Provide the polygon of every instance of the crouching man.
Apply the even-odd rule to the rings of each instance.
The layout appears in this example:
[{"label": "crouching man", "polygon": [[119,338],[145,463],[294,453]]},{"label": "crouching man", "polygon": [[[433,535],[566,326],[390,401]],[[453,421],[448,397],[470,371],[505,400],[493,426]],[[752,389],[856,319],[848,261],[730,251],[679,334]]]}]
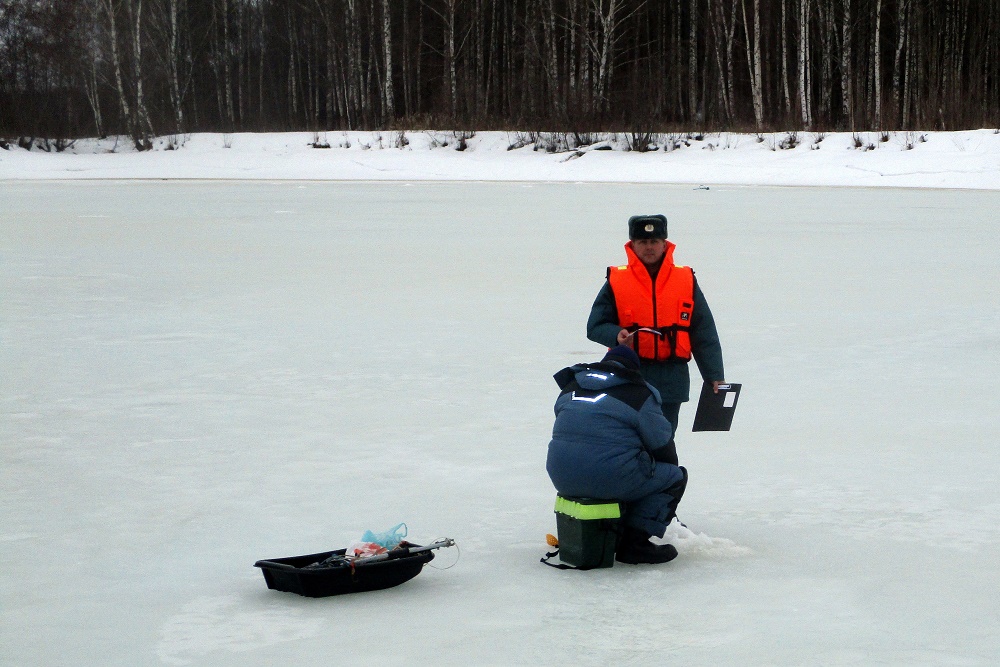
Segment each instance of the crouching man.
[{"label": "crouching man", "polygon": [[667,462],[675,453],[671,423],[664,417],[658,391],[643,380],[639,372],[639,358],[630,347],[620,345],[610,350],[601,362],[575,365],[564,369],[554,376],[562,391],[555,405],[555,423],[547,457],[547,471],[559,495],[621,501],[624,505],[623,521],[624,529],[618,544],[616,560],[625,563],[664,563],[676,557],[678,552],[671,544],[658,545],[649,541],[652,536],[662,537],[675,512],[686,486],[687,474],[684,468]]}]

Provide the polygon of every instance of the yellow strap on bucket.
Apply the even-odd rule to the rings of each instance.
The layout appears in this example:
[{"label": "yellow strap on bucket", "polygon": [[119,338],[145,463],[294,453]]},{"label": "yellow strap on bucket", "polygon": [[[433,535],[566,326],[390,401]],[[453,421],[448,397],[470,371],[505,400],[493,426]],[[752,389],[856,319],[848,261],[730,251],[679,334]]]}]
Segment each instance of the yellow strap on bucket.
[{"label": "yellow strap on bucket", "polygon": [[573,501],[561,496],[557,496],[555,507],[555,512],[563,514],[581,520],[612,519],[616,519],[621,517],[621,511],[619,503],[615,502],[608,502],[596,504],[586,504]]}]

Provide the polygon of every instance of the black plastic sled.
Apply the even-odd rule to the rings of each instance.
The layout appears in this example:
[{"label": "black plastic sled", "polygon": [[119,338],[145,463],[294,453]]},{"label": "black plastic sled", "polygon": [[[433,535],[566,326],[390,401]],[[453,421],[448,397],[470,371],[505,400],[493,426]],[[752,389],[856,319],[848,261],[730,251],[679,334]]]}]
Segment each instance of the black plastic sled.
[{"label": "black plastic sled", "polygon": [[308,597],[321,597],[385,589],[399,585],[417,576],[425,564],[433,560],[434,554],[430,549],[447,545],[442,544],[423,547],[405,542],[405,548],[391,551],[384,555],[358,559],[352,562],[344,557],[345,549],[291,557],[256,561],[255,566],[261,569],[269,589],[294,593]]}]

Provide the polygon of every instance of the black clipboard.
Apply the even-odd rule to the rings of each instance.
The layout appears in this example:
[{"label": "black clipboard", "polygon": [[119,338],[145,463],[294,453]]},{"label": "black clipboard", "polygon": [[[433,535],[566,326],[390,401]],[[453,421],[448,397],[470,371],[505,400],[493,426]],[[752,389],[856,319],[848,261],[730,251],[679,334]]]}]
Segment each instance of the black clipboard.
[{"label": "black clipboard", "polygon": [[706,431],[729,431],[731,426],[742,384],[727,383],[720,384],[718,394],[714,393],[712,383],[704,382],[692,428],[693,432]]}]

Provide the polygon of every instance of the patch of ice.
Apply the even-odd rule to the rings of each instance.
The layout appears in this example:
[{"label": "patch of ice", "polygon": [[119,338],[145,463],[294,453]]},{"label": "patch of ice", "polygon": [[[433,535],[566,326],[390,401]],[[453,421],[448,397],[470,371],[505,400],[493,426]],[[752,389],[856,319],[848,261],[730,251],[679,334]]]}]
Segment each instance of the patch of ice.
[{"label": "patch of ice", "polygon": [[240,598],[234,596],[206,597],[196,599],[183,606],[181,612],[168,620],[163,626],[157,653],[163,663],[173,665],[207,664],[204,656],[216,651],[224,651],[245,653],[276,644],[309,638],[318,635],[324,625],[321,618],[305,618],[300,611],[286,608],[247,610]]}]

